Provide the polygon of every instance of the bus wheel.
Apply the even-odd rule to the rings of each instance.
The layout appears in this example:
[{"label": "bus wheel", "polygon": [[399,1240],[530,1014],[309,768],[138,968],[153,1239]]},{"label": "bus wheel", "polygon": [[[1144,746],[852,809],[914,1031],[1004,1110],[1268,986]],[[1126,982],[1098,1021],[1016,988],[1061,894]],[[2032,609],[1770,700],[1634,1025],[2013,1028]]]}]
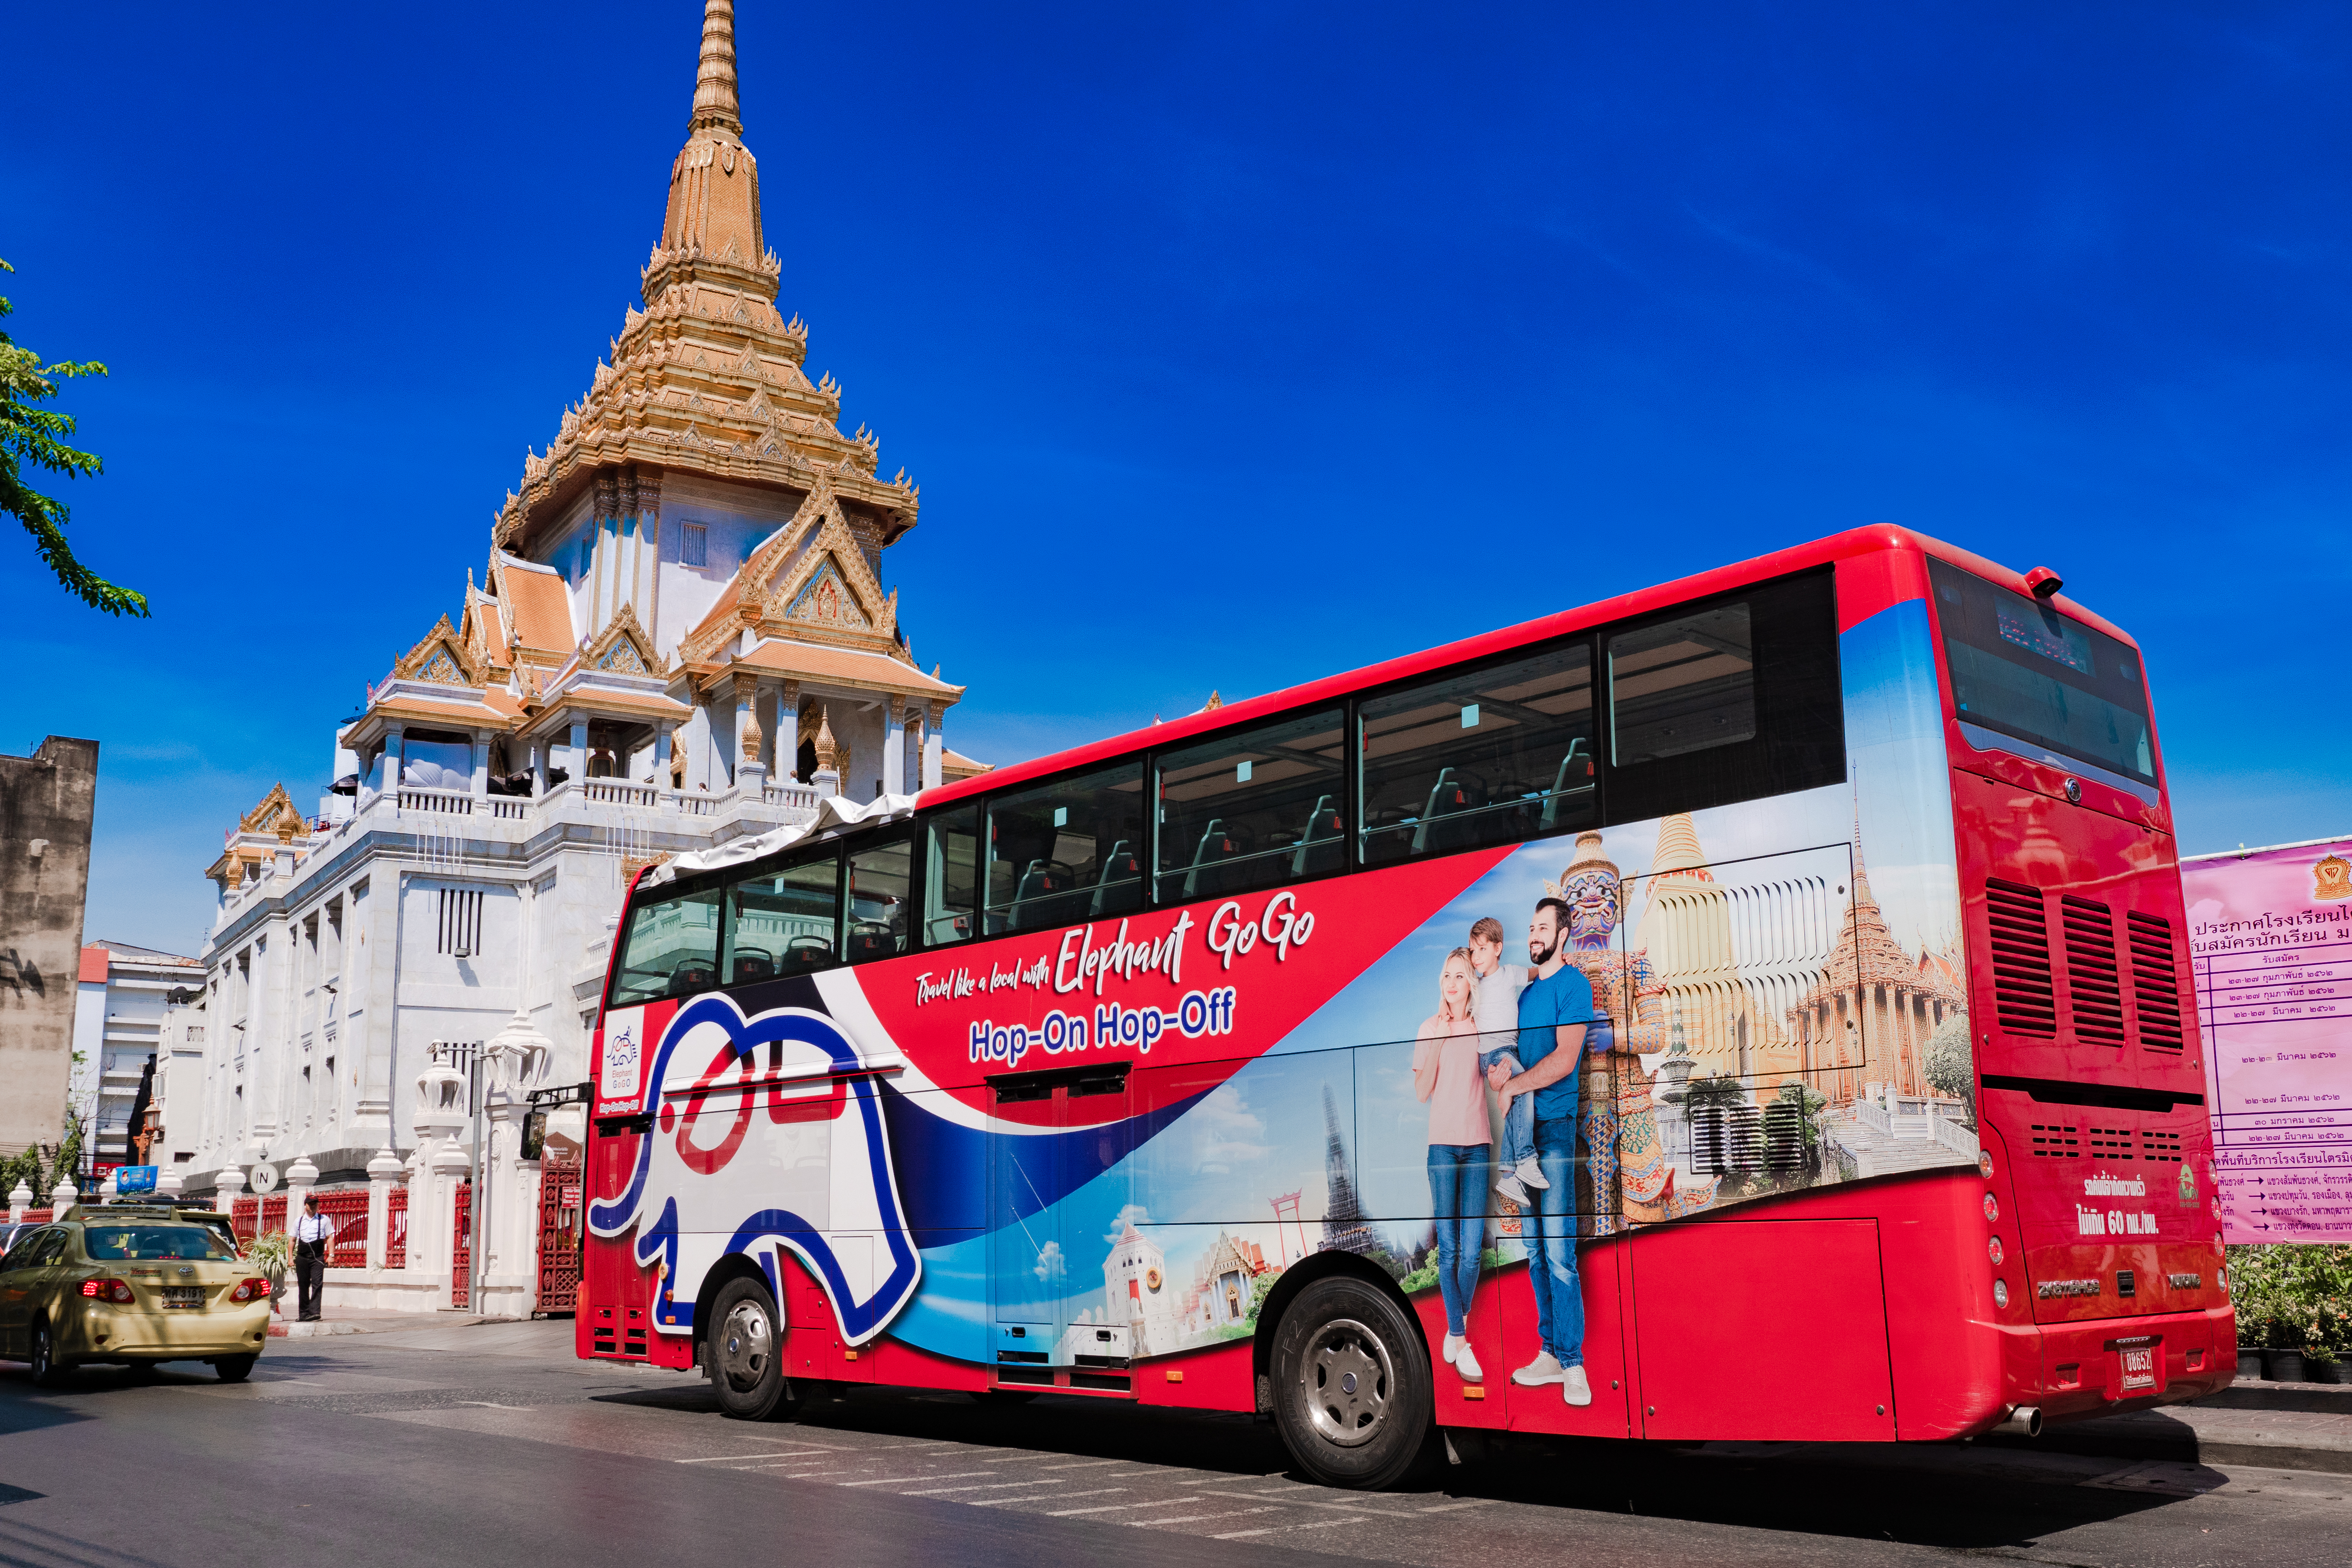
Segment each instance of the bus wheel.
[{"label": "bus wheel", "polygon": [[795,1404],[782,1369],[781,1325],[775,1305],[761,1282],[740,1277],[723,1285],[717,1294],[706,1352],[711,1384],[725,1415],[744,1420],[764,1420],[790,1415]]},{"label": "bus wheel", "polygon": [[1384,1292],[1360,1279],[1342,1274],[1309,1284],[1283,1314],[1272,1350],[1275,1415],[1286,1447],[1302,1469],[1325,1485],[1370,1489],[1391,1486],[1412,1472],[1420,1463],[1432,1429],[1433,1398],[1422,1338],[1409,1319]]}]

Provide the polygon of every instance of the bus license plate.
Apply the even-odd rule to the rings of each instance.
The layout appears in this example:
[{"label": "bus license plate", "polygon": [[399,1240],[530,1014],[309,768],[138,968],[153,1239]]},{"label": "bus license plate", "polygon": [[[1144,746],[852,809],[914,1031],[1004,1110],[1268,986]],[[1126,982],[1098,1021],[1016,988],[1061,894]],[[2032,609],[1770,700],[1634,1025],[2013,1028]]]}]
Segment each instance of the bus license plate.
[{"label": "bus license plate", "polygon": [[2122,1351],[2122,1387],[2126,1391],[2154,1387],[2156,1384],[2156,1347],[2136,1348]]},{"label": "bus license plate", "polygon": [[162,1291],[163,1306],[167,1309],[201,1309],[205,1303],[205,1290],[200,1287],[166,1287]]}]

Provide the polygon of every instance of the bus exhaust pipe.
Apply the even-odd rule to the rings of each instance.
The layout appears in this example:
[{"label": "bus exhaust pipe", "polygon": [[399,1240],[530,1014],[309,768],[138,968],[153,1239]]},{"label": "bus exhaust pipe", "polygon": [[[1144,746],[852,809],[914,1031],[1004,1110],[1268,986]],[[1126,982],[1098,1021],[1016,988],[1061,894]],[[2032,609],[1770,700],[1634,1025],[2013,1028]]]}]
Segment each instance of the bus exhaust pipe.
[{"label": "bus exhaust pipe", "polygon": [[2008,1415],[1991,1430],[1997,1434],[2025,1436],[2029,1438],[2039,1437],[2042,1426],[2042,1413],[2037,1406],[2011,1406]]}]

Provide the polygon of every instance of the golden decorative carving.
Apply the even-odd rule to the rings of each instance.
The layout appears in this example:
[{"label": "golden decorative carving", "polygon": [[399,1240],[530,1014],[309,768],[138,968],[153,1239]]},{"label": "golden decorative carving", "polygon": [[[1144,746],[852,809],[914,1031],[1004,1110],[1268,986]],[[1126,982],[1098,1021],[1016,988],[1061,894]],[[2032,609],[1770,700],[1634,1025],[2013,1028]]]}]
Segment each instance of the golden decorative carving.
[{"label": "golden decorative carving", "polygon": [[485,673],[478,658],[467,649],[445,613],[431,631],[394,664],[394,677],[444,684],[476,687],[484,684]]},{"label": "golden decorative carving", "polygon": [[625,603],[581,654],[583,668],[633,674],[667,675],[670,663],[654,651],[652,639],[636,616],[633,605]]}]

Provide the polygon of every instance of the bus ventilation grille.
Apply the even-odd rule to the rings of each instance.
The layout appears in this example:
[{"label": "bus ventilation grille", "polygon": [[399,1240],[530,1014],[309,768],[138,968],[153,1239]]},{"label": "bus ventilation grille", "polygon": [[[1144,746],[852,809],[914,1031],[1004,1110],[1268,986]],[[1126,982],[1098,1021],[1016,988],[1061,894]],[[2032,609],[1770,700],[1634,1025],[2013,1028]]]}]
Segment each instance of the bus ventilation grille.
[{"label": "bus ventilation grille", "polygon": [[2119,1046],[2126,1040],[2120,979],[2112,914],[2107,904],[2067,895],[2061,900],[2074,1029],[2076,1038]]},{"label": "bus ventilation grille", "polygon": [[2088,1152],[2093,1159],[2114,1161],[2130,1161],[2137,1158],[2132,1129],[2086,1127]]},{"label": "bus ventilation grille", "polygon": [[2178,1132],[2167,1132],[2144,1130],[2139,1134],[2141,1158],[2154,1162],[2179,1163],[2182,1162],[2182,1135]]},{"label": "bus ventilation grille", "polygon": [[2011,1033],[2054,1037],[2056,1030],[2054,991],[2043,895],[2036,889],[1990,878],[1986,884],[1998,1017],[2002,1027]]},{"label": "bus ventilation grille", "polygon": [[2032,1148],[2033,1156],[2073,1159],[2080,1157],[2079,1140],[2074,1126],[2061,1124],[2029,1124],[2032,1136]]},{"label": "bus ventilation grille", "polygon": [[2168,921],[2135,912],[2126,916],[2140,1041],[2143,1047],[2174,1051],[2183,1048],[2184,1039],[2178,972]]}]

